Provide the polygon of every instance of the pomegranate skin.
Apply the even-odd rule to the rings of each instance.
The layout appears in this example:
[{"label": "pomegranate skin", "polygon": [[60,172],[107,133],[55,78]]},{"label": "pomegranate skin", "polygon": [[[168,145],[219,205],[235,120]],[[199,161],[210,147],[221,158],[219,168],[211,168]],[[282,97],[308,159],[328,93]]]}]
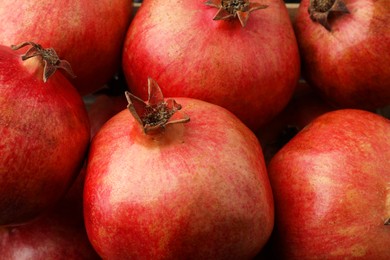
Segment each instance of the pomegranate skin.
[{"label": "pomegranate skin", "polygon": [[388,0],[343,0],[350,13],[332,17],[329,21],[331,27],[331,31],[326,30],[322,25],[311,20],[308,13],[309,0],[302,0],[296,16],[294,26],[302,60],[302,74],[312,87],[316,87],[328,101],[339,108],[356,108],[370,110],[390,105],[390,30],[389,24],[390,16],[390,5]]},{"label": "pomegranate skin", "polygon": [[42,259],[63,260],[73,259],[88,260],[97,260],[101,259],[94,250],[89,241],[86,233],[83,216],[82,201],[82,194],[85,177],[85,171],[86,167],[83,167],[80,173],[64,197],[52,208],[33,221],[22,225],[14,226],[0,227],[0,245],[1,259],[12,260]]},{"label": "pomegranate skin", "polygon": [[222,106],[232,112],[252,130],[255,131],[281,111],[291,97],[300,73],[300,61],[296,40],[288,13],[283,1],[277,0],[262,1],[269,7],[251,13],[246,26],[242,27],[238,19],[227,21],[214,21],[213,17],[219,9],[204,5],[205,0],[176,1],[172,0],[152,1],[145,0],[135,16],[126,36],[122,61],[123,67],[130,90],[136,95],[146,99],[145,83],[148,77],[154,78],[162,87],[165,97],[187,97],[199,99]]},{"label": "pomegranate skin", "polygon": [[340,109],[325,113],[313,120],[272,158],[268,168],[275,201],[275,230],[270,248],[277,254],[271,259],[294,259],[298,260],[327,259],[333,260],[344,259],[390,259],[390,252],[387,246],[390,242],[389,226],[384,222],[390,219],[390,138],[390,120],[368,111],[352,109]]},{"label": "pomegranate skin", "polygon": [[23,61],[18,53],[5,46],[0,46],[0,145],[0,225],[13,225],[30,221],[57,202],[63,195],[79,172],[83,160],[89,143],[90,130],[88,116],[82,98],[73,86],[61,72],[57,71],[44,83],[42,78],[43,68],[43,62],[36,57]]},{"label": "pomegranate skin", "polygon": [[221,107],[199,100],[184,98],[174,98],[182,107],[182,111],[191,118],[190,122],[183,124],[168,125],[164,133],[150,136],[146,135],[127,109],[109,120],[93,138],[89,155],[86,180],[84,188],[84,214],[88,236],[96,251],[105,259],[252,259],[269,238],[273,225],[273,199],[260,146],[254,134],[232,114]]},{"label": "pomegranate skin", "polygon": [[121,52],[124,38],[132,17],[132,1],[127,0],[73,1],[51,0],[26,0],[22,1],[0,0],[0,17],[1,31],[0,44],[9,46],[28,41],[37,42],[44,46],[54,48],[60,57],[70,62],[77,78],[70,80],[82,95],[88,94],[102,87],[114,74],[120,68]]}]

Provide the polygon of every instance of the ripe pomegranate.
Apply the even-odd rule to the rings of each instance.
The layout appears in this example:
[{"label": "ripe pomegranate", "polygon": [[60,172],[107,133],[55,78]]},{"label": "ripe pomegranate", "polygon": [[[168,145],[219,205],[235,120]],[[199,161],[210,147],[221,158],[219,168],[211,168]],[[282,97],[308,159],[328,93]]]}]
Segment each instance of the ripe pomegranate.
[{"label": "ripe pomegranate", "polygon": [[388,0],[302,0],[295,21],[295,29],[302,57],[303,75],[312,86],[318,88],[326,99],[339,107],[350,107],[370,110],[390,105],[390,27],[387,23],[390,19],[390,5]]},{"label": "ripe pomegranate", "polygon": [[54,48],[62,58],[67,60],[71,63],[77,77],[71,81],[83,95],[91,92],[103,86],[114,74],[120,65],[120,58],[124,37],[132,16],[132,1],[126,0],[107,0],[91,1],[81,0],[77,1],[43,0],[26,0],[22,1],[0,0],[0,17],[1,31],[0,44],[9,45],[27,40],[40,43],[41,45]]},{"label": "ripe pomegranate", "polygon": [[292,94],[300,73],[300,62],[296,40],[284,1],[276,0],[249,1],[223,0],[198,0],[179,1],[175,0],[145,0],[133,20],[126,37],[123,54],[123,69],[131,91],[145,100],[147,92],[144,83],[148,77],[155,78],[162,86],[164,94],[169,97],[188,97],[204,100],[226,108],[240,118],[246,125],[255,130],[276,115],[286,105]]},{"label": "ripe pomegranate", "polygon": [[108,121],[93,138],[88,160],[86,181],[84,188],[84,213],[87,231],[91,243],[103,259],[251,259],[258,253],[269,237],[273,226],[273,203],[272,194],[260,145],[255,136],[245,125],[232,114],[222,107],[196,99],[180,98],[164,100],[156,83],[149,79],[149,98],[147,103],[128,93],[129,110],[123,110]]},{"label": "ripe pomegranate", "polygon": [[270,247],[278,253],[272,259],[390,259],[390,252],[388,248],[390,238],[390,120],[371,112],[354,109],[341,109],[323,114],[315,119],[299,133],[272,158],[268,168],[275,199],[275,235]]},{"label": "ripe pomegranate", "polygon": [[0,219],[0,226],[23,223],[34,218],[51,206],[58,202],[74,179],[78,172],[84,159],[89,141],[89,125],[88,118],[82,98],[70,82],[57,68],[69,70],[69,65],[66,61],[60,60],[53,49],[45,49],[34,43],[26,43],[14,48],[20,48],[26,45],[33,45],[22,57],[8,46],[0,46],[0,155]]}]

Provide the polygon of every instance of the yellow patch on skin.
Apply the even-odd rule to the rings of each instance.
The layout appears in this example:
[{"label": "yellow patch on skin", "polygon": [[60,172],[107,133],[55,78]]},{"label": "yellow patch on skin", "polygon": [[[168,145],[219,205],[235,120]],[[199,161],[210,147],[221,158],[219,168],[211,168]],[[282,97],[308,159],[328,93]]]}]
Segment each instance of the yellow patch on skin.
[{"label": "yellow patch on skin", "polygon": [[385,208],[385,212],[384,221],[388,219],[389,217],[390,219],[390,182],[388,183],[387,184],[386,193]]},{"label": "yellow patch on skin", "polygon": [[353,257],[364,257],[362,256],[366,255],[366,247],[362,245],[358,244],[354,245],[351,249],[351,253]]},{"label": "yellow patch on skin", "polygon": [[361,228],[354,226],[344,226],[346,227],[339,228],[337,231],[338,234],[344,237],[353,237],[358,234],[361,233],[361,230],[358,230]]},{"label": "yellow patch on skin", "polygon": [[367,248],[360,244],[353,244],[349,249],[345,248],[339,248],[335,250],[330,253],[331,256],[338,256],[343,258],[358,257],[362,257],[367,254],[366,253]]}]

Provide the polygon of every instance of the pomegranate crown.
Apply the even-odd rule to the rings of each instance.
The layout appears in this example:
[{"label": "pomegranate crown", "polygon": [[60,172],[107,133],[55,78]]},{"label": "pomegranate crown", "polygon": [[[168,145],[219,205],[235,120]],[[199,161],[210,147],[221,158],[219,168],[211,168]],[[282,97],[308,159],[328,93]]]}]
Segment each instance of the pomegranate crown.
[{"label": "pomegranate crown", "polygon": [[320,24],[329,31],[331,31],[331,27],[328,20],[329,20],[329,15],[332,14],[337,15],[348,14],[349,12],[344,1],[345,0],[310,0],[310,4],[308,10],[308,12],[312,21],[317,22]]},{"label": "pomegranate crown", "polygon": [[22,56],[22,60],[26,60],[35,56],[41,57],[44,63],[43,81],[45,82],[55,73],[57,69],[62,69],[68,73],[72,78],[76,77],[73,71],[69,62],[68,61],[59,59],[59,58],[56,52],[53,48],[47,48],[45,49],[40,45],[30,41],[15,45],[11,45],[12,50],[17,50],[28,45],[33,46]]},{"label": "pomegranate crown", "polygon": [[238,17],[242,27],[245,27],[249,18],[250,13],[256,10],[263,9],[268,7],[268,5],[264,5],[259,3],[251,2],[248,0],[208,0],[204,3],[209,6],[214,7],[219,9],[215,16],[214,16],[213,20],[227,20],[232,19]]},{"label": "pomegranate crown", "polygon": [[148,100],[145,102],[141,99],[126,90],[125,94],[128,102],[128,108],[130,112],[133,116],[139,123],[142,127],[145,133],[151,133],[165,129],[166,126],[170,124],[185,123],[190,121],[190,118],[188,116],[178,112],[182,107],[174,99],[170,99],[164,100],[162,92],[159,86],[152,78],[148,78]]}]

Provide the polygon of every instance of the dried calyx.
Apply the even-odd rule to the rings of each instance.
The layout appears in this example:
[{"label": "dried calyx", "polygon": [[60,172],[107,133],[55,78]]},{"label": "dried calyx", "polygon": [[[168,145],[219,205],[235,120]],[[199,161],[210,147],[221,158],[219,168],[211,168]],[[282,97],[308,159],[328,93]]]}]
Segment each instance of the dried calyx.
[{"label": "dried calyx", "polygon": [[390,225],[390,217],[388,218],[384,221],[384,225]]},{"label": "dried calyx", "polygon": [[41,57],[44,62],[43,82],[45,82],[54,74],[57,69],[62,69],[66,71],[71,77],[75,77],[71,67],[70,63],[65,60],[60,60],[57,54],[53,48],[47,48],[45,49],[40,45],[33,42],[24,42],[18,45],[13,45],[10,47],[14,50],[17,50],[28,45],[33,46],[22,56],[22,60],[26,60],[35,56]]},{"label": "dried calyx", "polygon": [[323,26],[329,31],[331,31],[331,27],[328,21],[329,19],[329,15],[331,14],[340,15],[344,14],[349,13],[349,11],[346,6],[344,2],[344,0],[310,0],[310,4],[308,10],[311,19],[316,22],[320,23]]},{"label": "dried calyx", "polygon": [[153,79],[149,78],[148,81],[148,101],[146,102],[127,91],[125,93],[128,103],[128,108],[131,113],[134,117],[141,125],[145,133],[155,133],[164,130],[166,126],[170,124],[185,123],[190,121],[190,118],[186,115],[177,112],[181,109],[181,105],[175,102],[177,101],[170,99],[164,100],[162,92],[158,85]]},{"label": "dried calyx", "polygon": [[204,3],[209,6],[214,7],[219,9],[217,13],[213,19],[216,20],[227,20],[238,17],[242,27],[245,27],[249,17],[250,13],[256,10],[267,8],[269,6],[251,2],[248,0],[208,0]]}]

